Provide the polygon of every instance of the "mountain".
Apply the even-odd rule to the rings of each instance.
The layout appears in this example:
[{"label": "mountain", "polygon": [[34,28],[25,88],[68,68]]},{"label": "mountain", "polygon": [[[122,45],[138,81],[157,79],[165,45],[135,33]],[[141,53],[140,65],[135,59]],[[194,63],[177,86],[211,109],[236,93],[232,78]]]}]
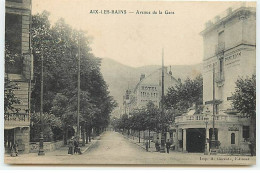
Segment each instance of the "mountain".
[{"label": "mountain", "polygon": [[[120,63],[108,58],[103,58],[101,62],[101,72],[103,75],[104,79],[108,85],[109,86],[109,90],[111,94],[120,106],[122,105],[123,101],[123,95],[124,95],[127,88],[134,88],[139,81],[140,79],[140,75],[143,74],[148,75],[162,67],[159,65],[153,65],[138,67],[131,67]],[[171,68],[173,75],[176,79],[180,78],[183,82],[187,77],[193,78],[195,77],[202,72],[202,64],[198,64],[194,65],[172,65]],[[170,69],[168,65],[167,70],[168,73]]]}]

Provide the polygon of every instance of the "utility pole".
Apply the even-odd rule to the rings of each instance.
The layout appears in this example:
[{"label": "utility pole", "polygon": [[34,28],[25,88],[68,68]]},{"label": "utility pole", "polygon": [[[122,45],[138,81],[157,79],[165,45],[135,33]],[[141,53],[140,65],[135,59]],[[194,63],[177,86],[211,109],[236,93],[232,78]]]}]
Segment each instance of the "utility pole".
[{"label": "utility pole", "polygon": [[77,101],[77,137],[79,141],[80,133],[79,119],[80,111],[80,59],[81,57],[80,52],[81,54],[80,49],[80,34],[78,37],[78,86]]},{"label": "utility pole", "polygon": [[41,49],[41,90],[40,101],[41,99],[40,104],[40,116],[41,130],[40,134],[39,149],[38,155],[40,156],[41,155],[45,155],[43,147],[43,75],[44,77],[43,72],[43,49]]},{"label": "utility pole", "polygon": [[[162,89],[161,104],[161,117],[164,118],[164,49],[162,49]],[[161,153],[165,153],[165,141],[166,139],[164,134],[165,132],[163,125],[162,123],[161,136],[161,146],[160,151]]]},{"label": "utility pole", "polygon": [[211,154],[216,154],[216,146],[215,131],[215,110],[216,106],[215,93],[215,65],[213,62],[213,105],[212,103],[213,107],[213,130],[211,144]]}]

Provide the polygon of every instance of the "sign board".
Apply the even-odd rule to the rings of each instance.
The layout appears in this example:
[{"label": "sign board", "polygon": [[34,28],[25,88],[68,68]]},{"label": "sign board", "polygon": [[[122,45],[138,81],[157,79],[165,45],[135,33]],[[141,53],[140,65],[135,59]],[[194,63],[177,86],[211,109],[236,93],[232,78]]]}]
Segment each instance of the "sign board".
[{"label": "sign board", "polygon": [[233,127],[229,127],[228,130],[229,131],[239,131],[239,128],[234,126]]}]

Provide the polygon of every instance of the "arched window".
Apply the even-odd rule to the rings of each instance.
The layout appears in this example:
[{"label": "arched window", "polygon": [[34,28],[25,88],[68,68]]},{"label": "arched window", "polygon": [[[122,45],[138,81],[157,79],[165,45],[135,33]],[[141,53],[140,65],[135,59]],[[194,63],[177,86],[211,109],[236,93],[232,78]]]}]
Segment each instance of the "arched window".
[{"label": "arched window", "polygon": [[231,144],[235,144],[235,133],[232,133],[231,136]]}]

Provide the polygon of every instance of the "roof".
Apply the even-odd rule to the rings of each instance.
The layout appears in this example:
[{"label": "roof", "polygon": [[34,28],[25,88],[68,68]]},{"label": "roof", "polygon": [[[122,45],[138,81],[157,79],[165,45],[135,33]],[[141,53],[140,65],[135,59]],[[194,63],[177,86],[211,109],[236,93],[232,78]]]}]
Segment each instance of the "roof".
[{"label": "roof", "polygon": [[244,5],[241,6],[241,4],[237,7],[229,8],[225,11],[216,16],[215,17],[215,22],[212,22],[212,20],[208,21],[209,25],[210,26],[206,26],[206,27],[201,33],[200,31],[200,35],[203,35],[209,32],[225,22],[229,20],[235,16],[242,11],[244,11],[256,13],[256,8],[254,7],[247,7]]}]

